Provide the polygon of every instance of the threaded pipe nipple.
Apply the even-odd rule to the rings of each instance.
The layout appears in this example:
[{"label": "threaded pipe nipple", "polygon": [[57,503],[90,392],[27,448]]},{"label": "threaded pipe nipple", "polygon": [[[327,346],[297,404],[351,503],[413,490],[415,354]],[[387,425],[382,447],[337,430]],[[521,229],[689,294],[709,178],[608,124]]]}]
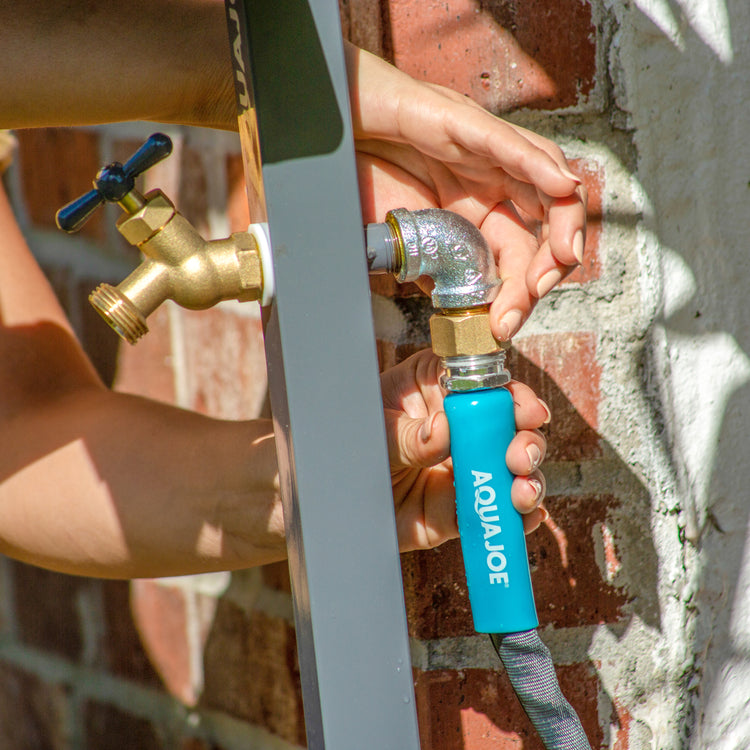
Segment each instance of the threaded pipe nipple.
[{"label": "threaded pipe nipple", "polygon": [[103,282],[89,295],[89,300],[92,305],[103,318],[120,336],[131,344],[135,344],[149,330],[144,317],[131,301],[116,288]]}]

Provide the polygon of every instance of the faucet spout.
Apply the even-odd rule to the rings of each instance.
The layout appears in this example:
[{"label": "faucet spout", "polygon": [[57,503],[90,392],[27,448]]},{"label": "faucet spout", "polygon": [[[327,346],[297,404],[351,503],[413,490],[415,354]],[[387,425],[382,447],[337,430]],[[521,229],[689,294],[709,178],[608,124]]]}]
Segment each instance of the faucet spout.
[{"label": "faucet spout", "polygon": [[92,304],[115,330],[130,343],[134,343],[147,331],[146,318],[165,300],[170,299],[185,308],[197,310],[206,309],[224,300],[256,301],[262,298],[264,282],[262,260],[257,239],[250,233],[240,232],[220,240],[206,241],[175,208],[160,190],[147,194],[137,213],[124,215],[118,222],[118,229],[129,242],[140,249],[146,259],[117,288],[103,283],[89,296]]},{"label": "faucet spout", "polygon": [[267,306],[273,295],[273,271],[265,225],[252,224],[246,232],[238,232],[225,239],[206,241],[175,208],[171,201],[158,189],[143,195],[135,188],[135,177],[171,153],[171,140],[166,136],[158,133],[151,136],[124,166],[116,161],[101,169],[94,183],[94,189],[62,208],[56,216],[58,227],[68,232],[76,232],[100,205],[106,202],[117,203],[124,211],[116,226],[129,243],[141,250],[145,260],[117,287],[102,283],[90,296],[91,303],[117,333],[132,344],[148,331],[146,319],[160,304],[169,299],[184,307],[197,310],[206,309],[223,300],[258,301]]}]

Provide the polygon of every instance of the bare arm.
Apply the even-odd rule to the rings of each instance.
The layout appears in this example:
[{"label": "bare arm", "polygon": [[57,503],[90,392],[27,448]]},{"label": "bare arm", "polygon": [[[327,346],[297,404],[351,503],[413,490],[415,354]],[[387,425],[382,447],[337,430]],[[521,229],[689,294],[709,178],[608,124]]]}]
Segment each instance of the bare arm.
[{"label": "bare arm", "polygon": [[40,0],[26,4],[0,0],[0,46],[3,56],[3,73],[0,77],[0,127],[11,128],[62,125],[79,125],[138,119],[201,125],[226,129],[237,129],[228,35],[222,0],[133,0],[125,4],[114,0],[83,2],[79,0]]},{"label": "bare arm", "polygon": [[[277,483],[275,446],[270,421],[236,422],[218,420],[142,398],[109,391],[98,379],[17,227],[4,193],[0,186],[0,553],[63,572],[104,577],[162,576],[249,567],[285,557],[283,516]],[[449,441],[435,356],[423,351],[382,376],[399,542],[402,550],[436,546],[456,535],[454,495],[448,455]],[[539,430],[548,412],[529,389],[517,384],[513,390],[519,431],[505,458],[516,477],[511,496],[529,532],[543,520],[543,476],[536,470],[546,448]]]},{"label": "bare arm", "polygon": [[[459,212],[483,230],[495,254],[503,287],[491,310],[492,331],[499,340],[513,337],[539,300],[584,259],[586,190],[568,168],[564,155],[553,142],[492,116],[470,100],[442,87],[419,82],[372,55],[347,44],[350,89],[364,217],[369,221],[381,221],[386,208],[438,206]],[[228,33],[222,0],[138,0],[125,4],[110,0],[95,2],[40,0],[19,11],[16,3],[0,0],[0,41],[5,69],[0,80],[0,128],[84,124],[140,119],[235,129],[236,123]]]},{"label": "bare arm", "polygon": [[0,526],[0,551],[29,562],[71,573],[112,577],[152,576],[246,567],[285,557],[282,510],[277,491],[275,449],[270,422],[224,422],[137,397],[110,391],[101,384],[71,331],[64,315],[15,224],[6,197],[0,188]]}]

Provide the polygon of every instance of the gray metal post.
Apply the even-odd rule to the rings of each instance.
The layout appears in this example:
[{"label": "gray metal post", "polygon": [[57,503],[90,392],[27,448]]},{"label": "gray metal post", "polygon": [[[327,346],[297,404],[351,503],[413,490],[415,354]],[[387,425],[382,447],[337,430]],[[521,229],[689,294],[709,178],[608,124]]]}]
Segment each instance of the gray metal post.
[{"label": "gray metal post", "polygon": [[[253,222],[262,220],[265,205],[274,257],[277,296],[268,314],[266,345],[287,532],[308,743],[313,750],[417,750],[419,746],[401,576],[398,553],[355,166],[343,48],[336,0],[225,0],[241,110],[240,127]],[[257,167],[260,152],[262,179]]]}]

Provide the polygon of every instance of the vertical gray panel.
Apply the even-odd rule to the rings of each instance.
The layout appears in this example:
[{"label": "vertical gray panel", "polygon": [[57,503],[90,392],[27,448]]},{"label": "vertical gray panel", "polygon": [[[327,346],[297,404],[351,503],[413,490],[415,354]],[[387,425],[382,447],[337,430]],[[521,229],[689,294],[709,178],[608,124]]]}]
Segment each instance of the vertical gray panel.
[{"label": "vertical gray panel", "polygon": [[[266,205],[276,272],[276,299],[267,316],[266,345],[286,521],[309,747],[315,750],[415,750],[419,748],[407,632],[372,321],[337,2],[333,0],[226,1],[237,69],[240,102],[247,82],[248,105],[239,118],[246,164],[250,169],[259,143]],[[240,46],[236,41],[237,23],[247,33]]]}]

